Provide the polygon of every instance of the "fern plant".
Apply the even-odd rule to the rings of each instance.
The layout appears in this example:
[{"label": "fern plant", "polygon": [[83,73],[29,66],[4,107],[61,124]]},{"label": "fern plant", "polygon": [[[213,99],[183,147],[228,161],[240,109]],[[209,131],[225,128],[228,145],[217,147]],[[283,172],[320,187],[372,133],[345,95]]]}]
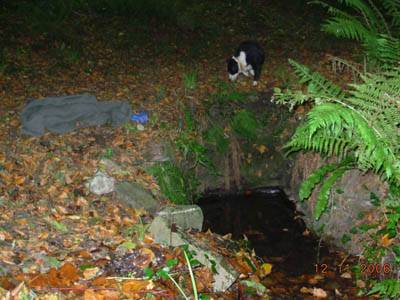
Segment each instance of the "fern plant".
[{"label": "fern plant", "polygon": [[289,105],[291,109],[307,101],[312,101],[315,105],[309,113],[305,122],[298,127],[292,138],[286,146],[288,153],[301,150],[311,150],[326,155],[340,157],[341,163],[325,166],[304,182],[300,190],[300,198],[303,200],[309,197],[314,187],[330,174],[321,187],[321,192],[318,198],[315,215],[317,220],[327,207],[330,188],[335,182],[346,170],[356,167],[364,171],[371,170],[381,175],[384,179],[400,185],[400,67],[378,74],[367,74],[361,76],[362,82],[357,84],[349,84],[348,90],[343,90],[320,74],[309,70],[306,66],[290,61],[302,84],[306,84],[306,91],[296,91],[275,89],[274,99],[277,103]]},{"label": "fern plant", "polygon": [[399,299],[400,293],[400,281],[397,279],[386,279],[380,282],[376,282],[374,286],[368,294],[369,295],[378,294],[383,297],[386,297],[392,299]]},{"label": "fern plant", "polygon": [[301,149],[312,150],[322,153],[342,157],[349,155],[354,156],[357,167],[365,171],[371,169],[382,175],[388,180],[400,183],[400,136],[399,132],[400,118],[400,67],[380,74],[362,75],[362,83],[349,85],[349,90],[344,91],[318,73],[312,73],[308,68],[293,61],[290,61],[302,83],[307,85],[307,92],[289,90],[284,92],[279,89],[275,89],[274,99],[277,103],[288,104],[291,108],[306,101],[312,101],[316,104],[310,112],[305,123],[297,129],[293,137],[286,147],[291,151],[296,151]]},{"label": "fern plant", "polygon": [[312,1],[312,2],[327,8],[328,12],[331,16],[323,26],[323,31],[330,33],[340,38],[351,39],[360,42],[364,49],[366,56],[370,62],[378,63],[382,66],[390,66],[400,60],[400,37],[399,33],[400,25],[400,1],[396,0],[378,0],[374,1],[370,0],[366,1],[360,0],[337,0],[339,7],[334,6],[326,2],[320,1]]}]

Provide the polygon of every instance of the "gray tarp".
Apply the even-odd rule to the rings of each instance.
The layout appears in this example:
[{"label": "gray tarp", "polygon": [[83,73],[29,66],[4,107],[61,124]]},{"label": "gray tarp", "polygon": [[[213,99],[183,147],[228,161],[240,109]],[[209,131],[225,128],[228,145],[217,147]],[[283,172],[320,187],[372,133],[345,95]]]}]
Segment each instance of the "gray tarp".
[{"label": "gray tarp", "polygon": [[104,101],[98,102],[95,96],[86,94],[81,95],[77,95],[54,97],[49,97],[42,100],[34,100],[25,105],[21,113],[22,133],[33,136],[39,136],[45,133],[45,129],[55,133],[62,134],[66,133],[77,128],[99,125],[109,123],[113,126],[118,126],[130,120],[131,110],[129,103],[126,101]]}]

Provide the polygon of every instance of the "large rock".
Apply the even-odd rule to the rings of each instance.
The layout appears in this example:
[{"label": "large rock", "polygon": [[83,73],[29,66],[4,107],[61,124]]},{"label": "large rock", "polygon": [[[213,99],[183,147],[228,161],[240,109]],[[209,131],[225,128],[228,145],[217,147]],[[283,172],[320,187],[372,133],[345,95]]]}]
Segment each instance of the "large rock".
[{"label": "large rock", "polygon": [[137,209],[143,208],[150,213],[153,213],[157,211],[159,207],[159,202],[155,199],[151,193],[147,191],[140,185],[136,183],[123,182],[118,184],[117,184],[115,188],[116,192],[116,196],[118,200],[119,200],[124,204],[130,207]]},{"label": "large rock", "polygon": [[[298,197],[298,193],[301,182],[307,178],[315,169],[329,162],[335,161],[332,158],[329,161],[322,159],[318,154],[308,153],[303,154],[299,154],[293,166],[291,178],[291,188],[293,192],[293,199],[296,203],[297,209],[304,214],[303,218],[307,226],[317,233],[322,233],[322,237],[327,240],[340,247],[344,247],[348,251],[353,254],[359,254],[363,247],[362,241],[368,238],[368,233],[350,233],[353,227],[368,222],[359,216],[368,216],[377,219],[379,211],[372,204],[370,200],[370,193],[372,192],[382,199],[387,192],[387,186],[381,182],[378,176],[372,173],[363,173],[357,170],[351,170],[345,173],[343,177],[337,182],[331,190],[330,206],[330,211],[322,215],[318,222],[314,217],[313,213],[318,194],[318,189],[314,191],[309,200],[301,202]],[[351,241],[347,241],[346,236],[351,237]]]},{"label": "large rock", "polygon": [[188,245],[190,251],[194,251],[196,253],[195,258],[201,263],[211,269],[213,267],[211,262],[215,262],[215,266],[217,273],[213,275],[214,279],[214,284],[213,286],[214,292],[224,292],[235,282],[239,275],[233,267],[220,255],[212,250],[205,241],[201,241],[178,229],[173,231],[164,217],[158,216],[153,221],[149,228],[149,232],[154,236],[156,242],[170,246],[175,247],[183,245]]},{"label": "large rock", "polygon": [[157,215],[158,216],[165,219],[170,226],[175,225],[184,231],[191,228],[200,231],[202,230],[203,220],[204,220],[203,213],[201,209],[198,205],[179,205],[177,206],[169,206],[162,209]]},{"label": "large rock", "polygon": [[92,178],[88,181],[87,186],[92,193],[99,195],[107,194],[112,192],[114,191],[115,183],[115,178],[111,177],[105,173],[98,171],[93,178]]}]

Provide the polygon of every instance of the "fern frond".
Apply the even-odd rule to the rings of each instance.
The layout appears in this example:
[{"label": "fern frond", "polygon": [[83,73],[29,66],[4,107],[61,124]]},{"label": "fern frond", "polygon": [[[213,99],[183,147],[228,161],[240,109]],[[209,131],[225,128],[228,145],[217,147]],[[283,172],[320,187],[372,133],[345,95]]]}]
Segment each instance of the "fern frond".
[{"label": "fern frond", "polygon": [[330,191],[332,187],[339,178],[341,178],[347,169],[346,167],[342,167],[333,171],[327,179],[322,183],[317,199],[316,205],[314,211],[314,215],[316,220],[319,220],[321,216],[326,210],[328,206],[329,201]]},{"label": "fern frond", "polygon": [[289,59],[289,63],[293,66],[295,74],[300,78],[299,82],[302,84],[307,84],[308,92],[314,94],[319,94],[320,96],[333,97],[339,97],[343,96],[343,92],[341,88],[333,83],[317,72],[311,72],[310,69],[303,65],[298,63],[293,60]]},{"label": "fern frond", "polygon": [[322,30],[326,32],[334,35],[339,38],[351,39],[363,42],[370,40],[372,40],[373,35],[371,33],[362,23],[362,22],[353,17],[346,19],[342,17],[332,17],[322,26]]},{"label": "fern frond", "polygon": [[336,137],[328,136],[322,131],[318,132],[314,135],[312,139],[301,138],[301,136],[307,136],[307,134],[304,135],[300,133],[302,130],[298,130],[292,138],[290,142],[285,145],[285,149],[289,150],[284,154],[287,155],[300,150],[308,150],[320,153],[324,153],[328,155],[333,155],[337,156],[341,158],[347,155],[350,151],[354,150],[351,137]]},{"label": "fern frond", "polygon": [[340,9],[320,1],[313,1],[326,8],[331,16],[322,27],[323,31],[333,34],[337,37],[355,40],[360,42],[363,46],[370,61],[385,62],[383,63],[388,64],[399,61],[400,56],[399,51],[400,9],[399,0],[381,0],[382,3],[377,4],[373,1],[369,0],[338,0],[338,2],[345,9]]},{"label": "fern frond", "polygon": [[399,39],[395,39],[385,35],[380,35],[378,39],[377,38],[376,48],[370,50],[369,52],[373,54],[377,60],[379,60],[386,63],[387,64],[393,65],[399,62],[400,60],[400,41]]},{"label": "fern frond", "polygon": [[399,26],[400,24],[400,1],[398,0],[382,0],[382,4],[385,10],[386,14],[390,16],[391,18],[391,25],[394,26]]},{"label": "fern frond", "polygon": [[340,168],[347,168],[353,162],[352,158],[348,157],[339,163],[333,163],[327,164],[317,169],[305,180],[302,183],[299,190],[299,197],[301,201],[307,200],[310,196],[316,185],[320,183],[328,173],[332,172]]},{"label": "fern frond", "polygon": [[392,179],[400,181],[400,170],[396,166],[396,162],[399,158],[395,151],[383,136],[378,135],[379,131],[374,126],[370,126],[365,117],[353,108],[349,110],[349,106],[343,106],[337,103],[324,103],[313,108],[308,115],[306,122],[297,129],[290,142],[286,145],[292,152],[300,149],[311,150],[330,155],[333,153],[339,156],[346,154],[350,151],[354,153],[359,168],[363,170],[371,169],[380,174],[384,174],[387,179]]},{"label": "fern frond", "polygon": [[294,107],[295,107],[304,103],[311,100],[311,98],[300,91],[293,91],[289,90],[289,89],[283,92],[282,90],[278,88],[274,88],[274,94],[271,99],[271,101],[280,104],[284,105],[289,106],[289,110],[292,111]]},{"label": "fern frond", "polygon": [[345,128],[350,128],[354,127],[354,113],[350,110],[338,104],[334,103],[325,103],[320,105],[315,106],[313,110],[312,109],[308,115],[308,119],[307,126],[309,130],[309,138],[311,139],[316,132],[322,128],[328,130],[330,135],[337,136],[342,133]]},{"label": "fern frond", "polygon": [[380,31],[387,28],[385,19],[383,18],[382,14],[374,4],[370,1],[368,1],[368,5],[364,0],[340,0],[337,2],[346,4],[349,7],[353,9],[357,12],[362,16],[365,23],[370,30],[376,31]]}]

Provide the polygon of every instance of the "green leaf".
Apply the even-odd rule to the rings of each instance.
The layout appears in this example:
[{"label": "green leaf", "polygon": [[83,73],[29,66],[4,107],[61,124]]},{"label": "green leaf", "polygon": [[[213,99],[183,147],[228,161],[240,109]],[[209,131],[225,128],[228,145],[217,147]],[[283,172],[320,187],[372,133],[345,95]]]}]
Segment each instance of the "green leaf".
[{"label": "green leaf", "polygon": [[158,270],[156,274],[159,277],[163,278],[165,280],[169,279],[169,270],[168,268],[164,268],[159,270]]},{"label": "green leaf", "polygon": [[254,273],[257,269],[256,266],[254,263],[252,263],[254,262],[245,256],[243,259],[251,268]]},{"label": "green leaf", "polygon": [[344,244],[344,245],[348,243],[350,240],[351,242],[351,237],[349,235],[345,234],[344,234],[341,239],[342,244]]},{"label": "green leaf", "polygon": [[62,233],[67,233],[68,231],[67,227],[63,224],[55,220],[51,220],[50,223],[54,228]]},{"label": "green leaf", "polygon": [[82,264],[84,265],[80,265],[79,268],[82,272],[83,271],[87,269],[90,269],[95,267],[95,265],[89,264]]},{"label": "green leaf", "polygon": [[149,279],[152,279],[155,273],[154,272],[151,268],[147,267],[146,266],[143,270],[145,277]]},{"label": "green leaf", "polygon": [[134,242],[130,241],[126,241],[124,242],[120,245],[120,246],[128,250],[130,250],[136,248],[137,245]]},{"label": "green leaf", "polygon": [[200,266],[201,264],[199,260],[195,259],[191,258],[193,259],[190,259],[190,264],[194,267]]},{"label": "green leaf", "polygon": [[337,163],[330,163],[332,164],[327,164],[319,168],[312,173],[307,179],[303,181],[300,187],[299,193],[299,197],[301,201],[303,201],[309,198],[316,185],[320,183],[327,173],[328,173],[338,168],[339,164]]},{"label": "green leaf", "polygon": [[242,280],[241,283],[247,286],[247,287],[255,289],[259,294],[264,294],[266,291],[266,287],[260,283],[252,280]]},{"label": "green leaf", "polygon": [[172,259],[167,260],[167,262],[166,263],[169,268],[173,268],[174,267],[178,264],[179,260],[176,258]]},{"label": "green leaf", "polygon": [[54,268],[59,268],[61,265],[61,263],[57,258],[49,256],[50,257],[46,257],[45,260],[49,266],[53,267]]},{"label": "green leaf", "polygon": [[329,201],[330,190],[335,183],[344,173],[347,169],[345,168],[341,168],[334,170],[328,178],[322,183],[317,200],[314,212],[315,217],[318,221],[322,214],[327,208]]}]

